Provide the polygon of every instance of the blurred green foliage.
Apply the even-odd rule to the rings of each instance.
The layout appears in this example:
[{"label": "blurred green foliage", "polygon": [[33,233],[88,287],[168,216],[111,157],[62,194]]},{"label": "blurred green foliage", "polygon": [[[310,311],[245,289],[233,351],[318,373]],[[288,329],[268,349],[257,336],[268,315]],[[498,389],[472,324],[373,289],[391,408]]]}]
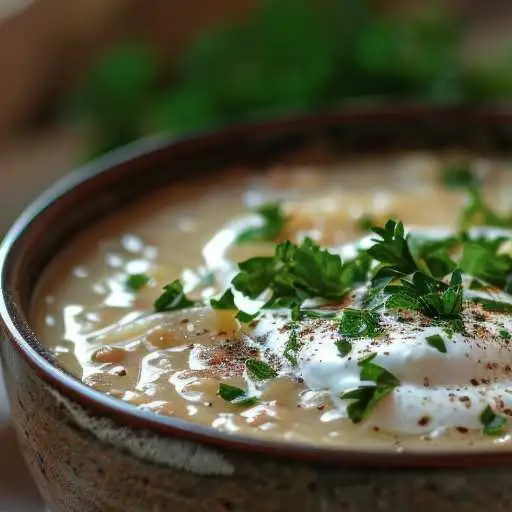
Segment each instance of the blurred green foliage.
[{"label": "blurred green foliage", "polygon": [[[407,18],[387,15],[372,9],[369,0],[320,0],[315,3],[305,0],[269,0],[244,24],[217,28],[197,40],[170,74],[171,63],[161,61],[152,49],[142,44],[127,44],[114,48],[100,59],[74,97],[74,113],[92,127],[94,153],[102,152],[149,133],[163,131],[174,134],[214,127],[227,123],[338,106],[360,98],[376,100],[389,98],[438,102],[460,102],[503,99],[512,92],[512,66],[497,59],[481,65],[464,63],[460,56],[462,28],[452,17],[449,11],[436,5]],[[161,77],[174,75],[170,83]]]}]

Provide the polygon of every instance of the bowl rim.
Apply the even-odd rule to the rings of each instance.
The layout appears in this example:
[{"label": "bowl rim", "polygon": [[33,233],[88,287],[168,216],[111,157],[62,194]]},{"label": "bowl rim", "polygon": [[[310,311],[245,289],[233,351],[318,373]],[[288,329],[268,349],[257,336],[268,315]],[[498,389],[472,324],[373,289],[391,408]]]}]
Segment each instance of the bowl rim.
[{"label": "bowl rim", "polygon": [[[0,246],[0,319],[8,336],[1,343],[9,342],[28,365],[41,379],[67,397],[95,413],[103,415],[124,426],[150,431],[159,435],[179,438],[231,450],[237,450],[288,459],[320,462],[345,466],[438,468],[501,465],[512,465],[512,451],[502,451],[481,447],[469,450],[457,449],[444,450],[410,449],[399,451],[386,447],[356,448],[344,446],[332,447],[268,440],[262,438],[220,432],[209,426],[196,424],[187,420],[159,415],[149,411],[145,411],[95,390],[58,368],[34,349],[22,333],[31,327],[25,314],[12,314],[13,299],[11,292],[16,276],[8,274],[9,261],[16,255],[15,245],[31,228],[41,213],[72,191],[100,174],[107,173],[120,165],[141,157],[147,157],[160,150],[184,150],[204,144],[264,132],[279,136],[280,130],[327,125],[336,125],[355,120],[370,123],[377,118],[393,118],[405,121],[443,118],[443,116],[474,117],[484,122],[512,125],[512,108],[500,106],[465,107],[420,105],[404,106],[389,105],[384,107],[355,107],[324,114],[294,116],[271,121],[236,125],[217,131],[188,135],[178,139],[171,139],[158,136],[146,138],[111,152],[102,157],[67,174],[39,195],[20,215],[6,234]],[[43,345],[36,337],[36,343]]]}]

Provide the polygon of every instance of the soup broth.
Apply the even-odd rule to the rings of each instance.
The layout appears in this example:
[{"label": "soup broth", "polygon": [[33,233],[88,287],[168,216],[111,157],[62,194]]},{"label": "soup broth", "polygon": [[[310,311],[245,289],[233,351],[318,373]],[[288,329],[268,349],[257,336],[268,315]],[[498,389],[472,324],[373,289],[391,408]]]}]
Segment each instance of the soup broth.
[{"label": "soup broth", "polygon": [[[137,407],[206,425],[225,432],[319,445],[375,447],[392,450],[462,448],[486,445],[502,449],[509,445],[508,418],[512,413],[512,343],[511,314],[512,296],[493,282],[463,272],[464,306],[456,310],[425,309],[422,295],[420,306],[368,305],[369,284],[383,260],[375,260],[361,281],[351,276],[346,287],[339,273],[353,271],[343,265],[373,245],[368,226],[384,226],[389,218],[400,219],[413,238],[440,240],[458,232],[461,212],[468,200],[467,188],[448,188],[441,178],[443,169],[462,159],[438,154],[412,153],[400,155],[383,155],[312,166],[284,164],[256,172],[240,169],[220,170],[214,178],[168,187],[127,206],[83,232],[49,264],[34,296],[32,314],[37,333],[64,369],[93,388]],[[501,216],[511,204],[512,162],[464,155],[483,184],[484,197]],[[269,299],[267,287],[256,281],[252,283],[262,293],[225,293],[243,269],[236,264],[258,256],[262,265],[274,265],[268,287],[290,286],[297,294],[279,307],[261,309],[261,295]],[[478,239],[499,240],[500,275],[512,274],[512,240],[508,226],[485,226],[468,240],[445,247],[451,256],[461,250],[466,259]],[[447,301],[447,293],[459,293],[454,268],[433,272],[430,256],[436,249],[421,264],[415,254],[412,268],[390,277],[386,286],[400,286],[418,272],[436,280],[434,294]],[[277,244],[288,240],[310,263],[302,270],[297,262],[273,261]],[[330,274],[316,248],[328,249],[337,259]],[[484,299],[505,304],[504,311],[487,310]],[[500,424],[493,436],[488,425]],[[348,320],[355,314],[355,333]],[[243,276],[255,280],[253,269]],[[269,209],[254,213],[263,204]]]}]

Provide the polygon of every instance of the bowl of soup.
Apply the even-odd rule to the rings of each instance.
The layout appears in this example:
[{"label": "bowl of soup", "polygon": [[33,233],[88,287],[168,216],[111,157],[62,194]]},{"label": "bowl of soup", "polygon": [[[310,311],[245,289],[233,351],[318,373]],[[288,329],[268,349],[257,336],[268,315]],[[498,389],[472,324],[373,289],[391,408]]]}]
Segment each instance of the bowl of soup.
[{"label": "bowl of soup", "polygon": [[2,358],[14,422],[25,458],[48,506],[54,511],[273,511],[482,510],[511,510],[512,447],[512,117],[501,109],[412,108],[359,110],[238,127],[178,140],[149,139],[122,149],[70,174],[37,199],[12,227],[1,246]]}]

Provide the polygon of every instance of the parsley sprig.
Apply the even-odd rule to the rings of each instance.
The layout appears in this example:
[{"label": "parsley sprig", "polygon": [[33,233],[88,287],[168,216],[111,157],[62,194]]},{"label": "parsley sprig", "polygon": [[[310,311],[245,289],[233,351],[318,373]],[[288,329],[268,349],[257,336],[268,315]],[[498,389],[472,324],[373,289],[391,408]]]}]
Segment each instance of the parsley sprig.
[{"label": "parsley sprig", "polygon": [[371,413],[376,405],[384,398],[393,392],[396,387],[400,385],[399,379],[386,369],[373,362],[377,354],[372,354],[358,362],[360,369],[360,379],[363,383],[372,382],[375,384],[364,384],[355,389],[345,392],[340,395],[340,399],[353,401],[347,407],[348,417],[355,423],[359,423],[368,417]]},{"label": "parsley sprig", "polygon": [[483,426],[484,434],[491,436],[500,435],[505,432],[507,421],[505,417],[495,413],[491,407],[487,405],[480,415],[480,421]]},{"label": "parsley sprig", "polygon": [[372,231],[381,238],[374,239],[375,244],[366,251],[374,259],[381,263],[376,272],[376,276],[380,277],[392,275],[408,275],[418,269],[417,265],[409,249],[408,240],[409,236],[405,236],[403,223],[393,220],[388,220],[384,227],[372,227]]},{"label": "parsley sprig", "polygon": [[224,383],[220,383],[217,393],[222,399],[234,405],[244,406],[248,406],[256,404],[258,400],[256,396],[250,394],[246,391],[242,389],[235,386],[229,385]]},{"label": "parsley sprig", "polygon": [[454,270],[449,285],[420,272],[415,272],[411,280],[405,279],[400,280],[400,284],[387,286],[385,290],[390,296],[385,304],[389,308],[417,311],[433,319],[450,320],[459,320],[462,311],[463,297],[462,276],[460,270]]},{"label": "parsley sprig", "polygon": [[277,245],[273,257],[256,257],[239,263],[240,272],[233,278],[232,283],[235,289],[252,299],[259,298],[264,291],[270,291],[270,297],[263,308],[291,307],[299,305],[305,300],[311,298],[317,298],[335,301],[339,301],[353,288],[356,283],[362,283],[366,280],[372,258],[363,252],[353,260],[343,263],[340,256],[324,249],[307,237],[299,246],[288,241]]},{"label": "parsley sprig", "polygon": [[271,241],[276,239],[282,231],[288,218],[284,213],[280,204],[276,203],[269,203],[261,206],[255,211],[260,215],[262,222],[261,226],[248,228],[238,235],[236,242],[242,244],[252,242],[267,241]]},{"label": "parsley sprig", "polygon": [[189,300],[185,294],[183,289],[183,285],[179,279],[178,279],[163,287],[163,293],[154,301],[154,308],[156,312],[171,311],[188,308],[194,306],[196,302]]}]

